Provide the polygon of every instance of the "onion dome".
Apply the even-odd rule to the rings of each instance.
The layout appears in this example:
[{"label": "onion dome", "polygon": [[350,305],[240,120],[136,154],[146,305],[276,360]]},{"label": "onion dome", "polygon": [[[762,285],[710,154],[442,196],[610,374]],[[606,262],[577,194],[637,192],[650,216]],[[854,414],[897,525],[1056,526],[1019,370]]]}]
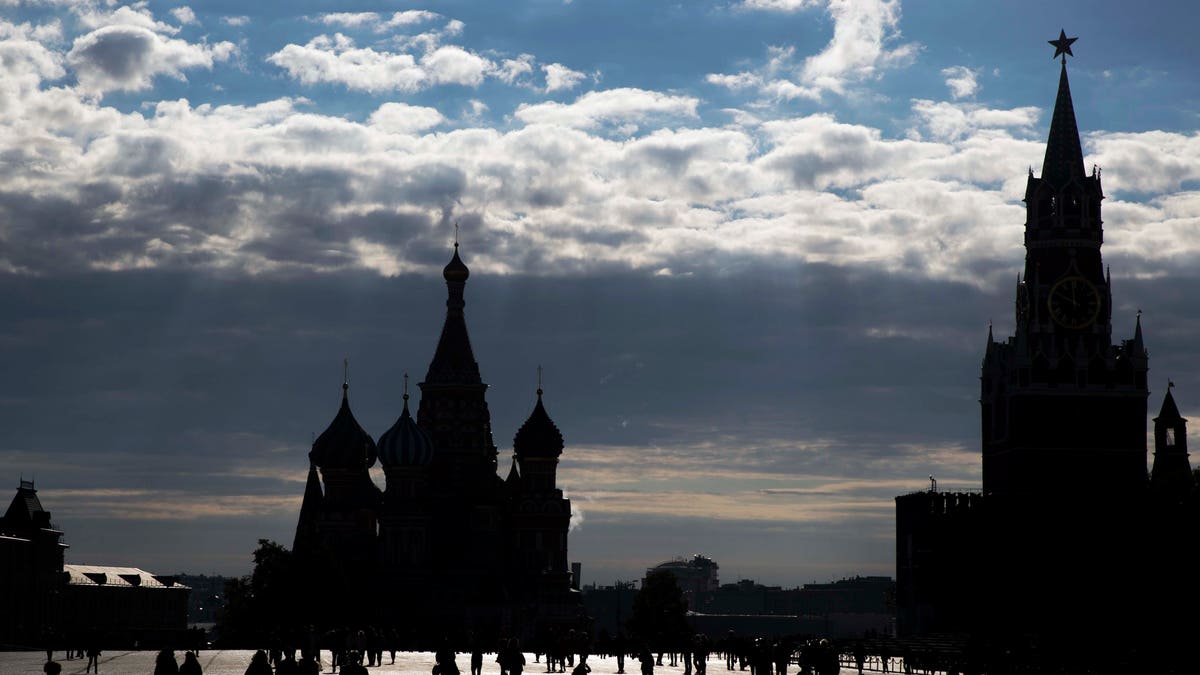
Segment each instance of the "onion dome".
[{"label": "onion dome", "polygon": [[406,391],[403,397],[404,401],[403,410],[400,416],[393,426],[383,433],[378,442],[379,459],[383,467],[427,466],[433,458],[433,444],[426,432],[419,427],[410,415],[408,404],[409,396]]},{"label": "onion dome", "polygon": [[462,261],[458,254],[458,243],[454,242],[454,253],[452,259],[445,267],[443,271],[444,279],[448,282],[453,282],[464,283],[469,277],[469,269]]},{"label": "onion dome", "polygon": [[540,387],[537,391],[537,403],[530,416],[520,428],[514,438],[514,453],[520,457],[558,458],[564,449],[564,442],[561,433],[547,413],[542,402],[543,391]]},{"label": "onion dome", "polygon": [[352,469],[372,467],[377,459],[377,449],[374,440],[359,425],[350,410],[348,402],[348,385],[343,384],[343,397],[339,411],[329,426],[315,441],[309,454],[310,462],[323,469],[336,468]]}]

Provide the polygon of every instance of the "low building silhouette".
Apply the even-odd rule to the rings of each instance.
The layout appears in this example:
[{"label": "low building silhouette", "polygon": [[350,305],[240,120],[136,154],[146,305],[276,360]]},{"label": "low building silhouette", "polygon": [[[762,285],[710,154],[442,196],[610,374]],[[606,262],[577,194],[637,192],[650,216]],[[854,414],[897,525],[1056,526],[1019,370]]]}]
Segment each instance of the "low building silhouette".
[{"label": "low building silhouette", "polygon": [[10,648],[64,648],[96,643],[109,647],[169,645],[181,637],[186,627],[189,588],[171,576],[153,574],[138,568],[66,564],[64,535],[51,521],[50,512],[43,508],[33,481],[22,480],[0,524],[0,596],[5,600],[0,616],[0,644]]}]

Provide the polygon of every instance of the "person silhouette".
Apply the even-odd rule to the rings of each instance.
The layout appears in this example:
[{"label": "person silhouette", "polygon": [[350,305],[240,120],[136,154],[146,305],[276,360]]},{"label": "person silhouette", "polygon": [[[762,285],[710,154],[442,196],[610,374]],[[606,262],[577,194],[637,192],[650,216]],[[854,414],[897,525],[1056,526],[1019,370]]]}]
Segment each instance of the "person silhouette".
[{"label": "person silhouette", "polygon": [[302,658],[298,665],[297,670],[298,675],[320,675],[320,667],[312,653],[301,656]]},{"label": "person silhouette", "polygon": [[459,675],[459,670],[455,661],[455,653],[450,644],[449,637],[443,637],[441,645],[435,655],[435,664],[438,669],[438,675]]},{"label": "person silhouette", "polygon": [[470,661],[471,675],[481,675],[483,656],[481,642],[475,634],[471,633],[469,640],[471,654]]},{"label": "person silhouette", "polygon": [[286,651],[282,656],[281,660],[275,665],[275,675],[297,675],[298,671],[298,665],[294,658],[294,654]]},{"label": "person silhouette", "polygon": [[274,675],[266,652],[260,649],[254,653],[244,675]]},{"label": "person silhouette", "polygon": [[508,649],[509,655],[507,661],[508,670],[511,675],[521,675],[526,661],[520,648],[519,642],[517,638],[512,638],[508,643]]},{"label": "person silhouette", "polygon": [[202,669],[198,661],[196,653],[192,651],[186,651],[184,657],[184,661],[179,668],[179,675],[202,675]]},{"label": "person silhouette", "polygon": [[179,675],[179,670],[178,665],[173,650],[167,649],[163,649],[157,654],[153,675]]},{"label": "person silhouette", "polygon": [[87,653],[88,661],[85,670],[85,674],[93,670],[98,674],[98,660],[102,652],[99,647],[99,643],[97,639],[94,630],[89,636],[87,642]]},{"label": "person silhouette", "polygon": [[655,663],[653,654],[652,654],[647,646],[642,646],[642,647],[639,653],[639,658],[641,670],[641,675],[653,675]]}]

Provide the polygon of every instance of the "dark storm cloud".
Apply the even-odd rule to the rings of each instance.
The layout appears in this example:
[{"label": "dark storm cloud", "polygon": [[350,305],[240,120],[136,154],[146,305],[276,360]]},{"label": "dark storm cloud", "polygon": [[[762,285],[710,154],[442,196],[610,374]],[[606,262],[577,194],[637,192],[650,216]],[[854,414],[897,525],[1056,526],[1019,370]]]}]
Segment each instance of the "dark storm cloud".
[{"label": "dark storm cloud", "polygon": [[[983,326],[962,327],[962,317],[982,296],[966,287],[891,280],[816,266],[719,280],[649,278],[631,275],[564,280],[474,275],[468,289],[468,315],[478,359],[489,383],[498,444],[504,447],[532,405],[536,365],[546,366],[547,403],[571,443],[588,446],[702,442],[708,433],[743,444],[794,437],[854,437],[848,446],[869,456],[874,440],[959,438],[975,426],[957,410],[973,411],[973,370]],[[303,468],[308,434],[322,430],[335,411],[342,355],[351,356],[354,409],[367,429],[376,435],[396,417],[402,372],[423,376],[440,328],[445,290],[437,278],[357,275],[279,280],[219,280],[157,271],[39,280],[5,277],[0,309],[14,320],[0,333],[11,390],[0,404],[6,430],[4,448],[44,467],[71,466],[92,455],[113,456],[107,486],[122,485],[127,476],[223,474],[237,461]],[[810,457],[801,462],[768,455],[753,461],[806,471],[838,464],[842,459]],[[174,478],[159,478],[155,484],[179,488]],[[907,396],[914,386],[929,395]],[[196,490],[218,489],[208,480]]]},{"label": "dark storm cloud", "polygon": [[77,42],[68,57],[69,62],[84,77],[92,77],[105,79],[120,83],[134,82],[139,78],[153,52],[157,37],[152,31],[137,26],[109,26],[91,33]]}]

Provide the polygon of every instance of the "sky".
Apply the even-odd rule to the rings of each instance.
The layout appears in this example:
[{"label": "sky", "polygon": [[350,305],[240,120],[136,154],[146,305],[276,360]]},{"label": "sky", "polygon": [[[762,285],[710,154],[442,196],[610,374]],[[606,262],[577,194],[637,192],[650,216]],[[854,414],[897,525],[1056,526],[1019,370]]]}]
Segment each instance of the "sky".
[{"label": "sky", "polygon": [[1151,418],[1171,378],[1184,415],[1200,413],[1200,51],[1192,35],[1200,10],[1190,2],[902,2],[898,0],[511,0],[507,2],[107,2],[103,0],[0,0],[0,483],[32,478],[70,546],[68,563],[136,565],[157,572],[247,574],[257,538],[292,544],[311,438],[334,418],[348,357],[351,405],[360,424],[377,438],[399,416],[405,371],[419,381],[430,361],[444,314],[443,268],[459,224],[462,257],[471,270],[466,312],[505,471],[514,433],[534,406],[538,366],[543,366],[546,407],[567,441],[558,476],[575,510],[569,545],[587,583],[634,579],[658,561],[702,552],[719,562],[723,581],[747,578],[788,586],[861,574],[894,575],[894,496],[925,488],[932,474],[944,490],[980,485],[978,374],[989,323],[999,338],[1012,333],[1015,280],[1023,264],[1023,183],[1040,166],[1060,69],[1047,40],[1078,35],[1068,66],[1086,163],[1103,169],[1106,262],[1112,266],[1115,340],[1131,337],[1139,308],[1151,357]]}]

